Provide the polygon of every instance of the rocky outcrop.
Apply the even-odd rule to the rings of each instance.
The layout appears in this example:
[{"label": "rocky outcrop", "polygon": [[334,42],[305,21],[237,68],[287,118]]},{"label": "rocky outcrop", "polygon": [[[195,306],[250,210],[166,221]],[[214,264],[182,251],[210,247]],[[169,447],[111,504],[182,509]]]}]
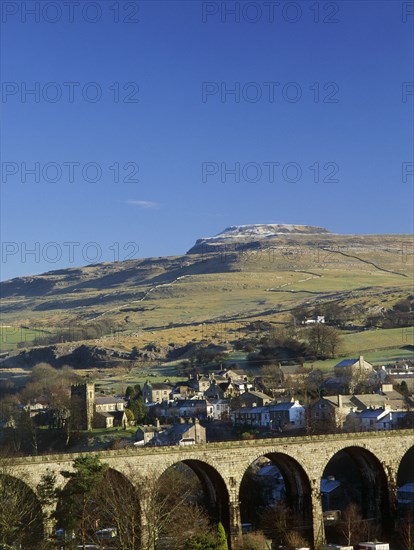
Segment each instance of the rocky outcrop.
[{"label": "rocky outcrop", "polygon": [[283,236],[306,235],[330,235],[329,231],[322,227],[302,225],[282,224],[252,224],[248,225],[240,225],[228,227],[222,232],[215,236],[198,239],[193,247],[186,254],[199,254],[218,251],[224,247],[230,247],[235,251],[239,247],[244,250],[261,248],[269,245],[270,242]]},{"label": "rocky outcrop", "polygon": [[142,350],[134,348],[131,352],[82,344],[80,345],[57,345],[31,348],[8,354],[7,356],[0,359],[0,368],[31,368],[37,364],[42,362],[47,363],[56,368],[60,368],[66,365],[76,368],[86,368],[97,367],[101,368],[112,367],[124,362],[127,364],[131,361],[153,361],[164,359],[168,354],[172,347],[162,348],[148,346]]}]

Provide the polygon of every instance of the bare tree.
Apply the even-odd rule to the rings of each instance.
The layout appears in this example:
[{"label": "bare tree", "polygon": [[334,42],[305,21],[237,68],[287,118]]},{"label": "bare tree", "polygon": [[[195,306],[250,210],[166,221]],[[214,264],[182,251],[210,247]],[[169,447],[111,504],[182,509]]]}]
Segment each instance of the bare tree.
[{"label": "bare tree", "polygon": [[299,532],[295,530],[292,530],[287,533],[286,532],[285,541],[286,546],[290,549],[309,547],[309,543]]},{"label": "bare tree", "polygon": [[414,514],[412,513],[408,513],[401,523],[399,529],[400,538],[403,550],[414,550]]},{"label": "bare tree", "polygon": [[142,540],[142,550],[152,550],[157,545],[164,544],[177,550],[183,548],[186,542],[191,536],[205,532],[209,532],[211,527],[209,519],[203,504],[201,486],[195,474],[189,476],[188,467],[185,471],[177,467],[171,467],[161,477],[151,476],[139,480],[139,495],[142,506],[141,510],[143,522],[147,528],[147,540]]},{"label": "bare tree", "polygon": [[338,527],[339,534],[343,537],[347,545],[355,545],[366,537],[367,531],[367,523],[360,513],[360,509],[356,503],[350,503],[344,511],[342,515],[342,519]]},{"label": "bare tree", "polygon": [[301,540],[301,546],[304,539],[298,531],[305,526],[303,526],[303,521],[298,517],[294,513],[284,502],[278,502],[278,503],[265,509],[262,515],[260,526],[265,534],[281,545],[295,548],[296,541]]},{"label": "bare tree", "polygon": [[343,340],[338,329],[321,323],[317,323],[309,330],[309,344],[314,354],[320,357],[335,357],[338,353],[342,345]]},{"label": "bare tree", "polygon": [[8,460],[3,459],[0,469],[0,543],[5,544],[19,546],[29,550],[33,550],[41,547],[41,542],[43,539],[43,517],[41,507],[33,490],[24,482],[14,477],[12,465]]}]

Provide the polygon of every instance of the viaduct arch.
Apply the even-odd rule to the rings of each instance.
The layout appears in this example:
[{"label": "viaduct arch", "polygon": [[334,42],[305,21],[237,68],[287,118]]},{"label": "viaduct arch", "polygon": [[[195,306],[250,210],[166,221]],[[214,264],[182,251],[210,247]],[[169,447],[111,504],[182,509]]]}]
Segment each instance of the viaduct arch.
[{"label": "viaduct arch", "polygon": [[[331,460],[340,453],[345,453],[353,458],[360,470],[363,483],[368,484],[379,480],[383,490],[380,495],[372,496],[376,503],[380,497],[381,505],[386,504],[390,518],[395,513],[397,482],[406,481],[406,472],[414,456],[414,430],[399,430],[388,432],[369,432],[268,439],[248,441],[222,442],[190,447],[170,447],[127,449],[94,453],[111,468],[135,483],[133,474],[138,474],[139,479],[158,479],[167,468],[181,462],[192,468],[201,481],[212,516],[221,520],[226,527],[231,541],[237,540],[241,533],[240,502],[240,492],[243,476],[251,464],[260,457],[269,457],[280,469],[293,502],[306,513],[308,508],[312,526],[314,547],[318,547],[325,539],[320,489],[320,481]],[[63,485],[66,481],[60,473],[61,470],[71,470],[74,458],[87,453],[48,455],[34,457],[22,457],[13,459],[13,474],[35,490],[44,473],[55,472],[59,484]]]}]

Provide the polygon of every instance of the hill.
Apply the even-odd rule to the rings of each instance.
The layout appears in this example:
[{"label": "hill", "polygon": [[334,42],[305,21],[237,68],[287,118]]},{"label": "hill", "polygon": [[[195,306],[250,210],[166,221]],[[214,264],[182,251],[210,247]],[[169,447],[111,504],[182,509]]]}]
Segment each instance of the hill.
[{"label": "hill", "polygon": [[257,224],[249,226],[233,226],[214,237],[201,239],[183,256],[141,259],[51,271],[40,275],[11,279],[0,284],[2,349],[7,350],[34,343],[57,343],[69,340],[81,342],[90,341],[96,346],[128,350],[155,342],[163,347],[172,342],[182,346],[190,341],[206,339],[216,343],[229,339],[227,335],[242,334],[252,321],[263,319],[278,327],[289,319],[291,311],[300,306],[311,309],[328,302],[334,302],[343,308],[354,308],[356,324],[369,315],[385,310],[413,293],[413,250],[412,237],[408,235],[335,235],[321,227]]}]

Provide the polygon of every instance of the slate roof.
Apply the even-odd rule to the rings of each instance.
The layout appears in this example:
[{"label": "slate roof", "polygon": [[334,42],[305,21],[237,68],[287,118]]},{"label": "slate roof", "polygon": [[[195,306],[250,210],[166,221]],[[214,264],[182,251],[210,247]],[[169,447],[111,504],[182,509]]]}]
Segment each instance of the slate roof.
[{"label": "slate roof", "polygon": [[344,360],[339,363],[334,366],[336,367],[349,367],[353,365],[359,361],[359,359],[355,358],[351,359],[348,359]]},{"label": "slate roof", "polygon": [[292,402],[282,402],[284,403],[279,403],[271,406],[271,411],[280,411],[289,410],[296,404]]},{"label": "slate roof", "polygon": [[244,393],[239,396],[239,398],[241,398],[246,397],[250,395],[261,399],[270,399],[272,398],[268,395],[262,392],[258,391],[251,390],[249,391]]},{"label": "slate roof", "polygon": [[173,386],[171,384],[165,383],[148,383],[147,386],[154,390],[171,390]]},{"label": "slate roof", "polygon": [[366,409],[362,411],[357,413],[360,418],[378,418],[385,412],[384,408],[378,408],[374,409]]},{"label": "slate roof", "polygon": [[261,413],[259,414],[265,413],[269,413],[269,407],[264,406],[262,407],[242,407],[232,412],[237,413],[241,413],[245,414],[254,413]]},{"label": "slate roof", "polygon": [[256,475],[259,476],[271,476],[276,478],[279,479],[283,478],[278,468],[273,464],[268,464],[259,469]]},{"label": "slate roof", "polygon": [[320,487],[320,492],[323,493],[328,493],[332,492],[338,488],[340,487],[341,483],[340,481],[326,478],[322,478],[321,480]]},{"label": "slate roof", "polygon": [[206,405],[206,400],[204,399],[182,399],[176,401],[178,407],[193,407],[202,406]]},{"label": "slate roof", "polygon": [[95,404],[111,404],[126,403],[125,399],[121,397],[111,396],[101,396],[97,395],[99,396],[95,396]]},{"label": "slate roof", "polygon": [[279,368],[282,373],[286,375],[290,375],[301,374],[305,371],[301,365],[281,365]]}]

